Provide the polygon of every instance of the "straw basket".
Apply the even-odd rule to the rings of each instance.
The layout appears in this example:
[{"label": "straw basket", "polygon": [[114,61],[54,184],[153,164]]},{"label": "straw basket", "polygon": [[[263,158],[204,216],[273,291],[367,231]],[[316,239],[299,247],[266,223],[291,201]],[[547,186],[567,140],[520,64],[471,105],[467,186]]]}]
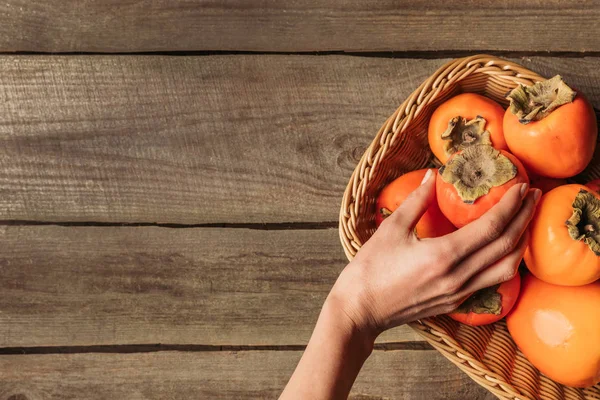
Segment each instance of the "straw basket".
[{"label": "straw basket", "polygon": [[[352,259],[356,253],[375,231],[375,199],[382,187],[405,172],[426,167],[436,163],[428,146],[427,127],[430,116],[439,104],[460,92],[475,92],[493,99],[506,107],[505,94],[519,83],[529,85],[543,78],[517,64],[496,57],[485,55],[477,55],[450,61],[439,69],[416,89],[387,120],[363,155],[352,176],[344,194],[340,215],[340,238],[348,259]],[[410,325],[436,349],[478,383],[501,399],[541,399],[558,400],[569,399],[600,400],[600,384],[584,390],[563,386],[540,374],[516,347],[503,321],[488,326],[472,327],[458,323],[444,316],[420,320]],[[600,177],[600,161],[596,155],[591,167],[578,177],[583,181]]]}]

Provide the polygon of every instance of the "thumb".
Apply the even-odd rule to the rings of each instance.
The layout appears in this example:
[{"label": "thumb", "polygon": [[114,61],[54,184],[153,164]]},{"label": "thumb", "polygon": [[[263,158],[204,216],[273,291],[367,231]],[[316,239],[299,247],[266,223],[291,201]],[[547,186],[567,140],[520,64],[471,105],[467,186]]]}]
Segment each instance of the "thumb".
[{"label": "thumb", "polygon": [[429,169],[426,173],[420,186],[411,193],[406,199],[392,214],[388,219],[392,219],[397,226],[402,229],[411,232],[424,213],[426,212],[429,206],[435,199],[435,191],[436,173],[434,169]]}]

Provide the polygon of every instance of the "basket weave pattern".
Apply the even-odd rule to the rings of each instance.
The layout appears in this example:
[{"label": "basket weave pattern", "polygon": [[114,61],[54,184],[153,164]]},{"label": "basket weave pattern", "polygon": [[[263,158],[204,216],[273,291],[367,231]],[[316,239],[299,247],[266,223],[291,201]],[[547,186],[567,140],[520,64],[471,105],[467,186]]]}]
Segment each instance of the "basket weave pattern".
[{"label": "basket weave pattern", "polygon": [[[493,56],[477,55],[451,61],[440,68],[414,91],[387,120],[363,155],[354,171],[343,197],[340,214],[340,237],[346,255],[350,261],[375,230],[375,199],[382,187],[404,173],[432,165],[439,165],[428,148],[427,129],[429,118],[438,105],[456,94],[464,92],[475,92],[493,99],[506,107],[505,94],[520,83],[529,85],[544,78],[517,64]],[[576,389],[559,384],[539,373],[516,347],[503,321],[487,326],[473,327],[457,323],[444,315],[419,321],[409,325],[435,348],[478,383],[501,399],[600,400],[600,385],[585,389]],[[600,159],[595,156],[591,166],[579,177],[583,181],[600,178]]]}]

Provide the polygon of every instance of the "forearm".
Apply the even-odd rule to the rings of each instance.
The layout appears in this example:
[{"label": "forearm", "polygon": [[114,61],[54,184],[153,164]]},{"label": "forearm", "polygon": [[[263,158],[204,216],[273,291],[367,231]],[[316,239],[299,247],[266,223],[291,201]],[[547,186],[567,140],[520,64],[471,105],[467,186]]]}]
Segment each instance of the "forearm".
[{"label": "forearm", "polygon": [[466,297],[479,290],[506,281],[515,271],[522,258],[527,242],[523,238],[523,234],[532,216],[540,194],[539,189],[527,195],[527,184],[516,185],[484,216],[460,229],[441,237],[419,239],[415,232],[418,223],[436,200],[436,180],[430,169],[421,183],[381,225],[341,273],[324,305],[315,329],[303,356],[281,397],[285,400],[294,399],[339,399],[346,398],[361,367],[372,351],[375,338],[379,332],[413,320],[453,312]]},{"label": "forearm", "polygon": [[305,398],[316,399],[345,399],[349,392],[364,362],[372,351],[375,335],[357,328],[343,311],[339,300],[334,295],[330,295],[324,305],[308,345],[294,373],[280,398],[285,400]]}]

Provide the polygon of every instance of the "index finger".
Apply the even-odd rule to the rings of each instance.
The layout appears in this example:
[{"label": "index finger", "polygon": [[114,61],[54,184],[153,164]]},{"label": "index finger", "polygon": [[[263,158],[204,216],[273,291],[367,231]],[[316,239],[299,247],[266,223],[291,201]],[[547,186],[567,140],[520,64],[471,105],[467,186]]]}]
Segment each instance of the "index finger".
[{"label": "index finger", "polygon": [[523,203],[523,199],[527,192],[528,184],[524,183],[525,184],[515,185],[506,192],[500,201],[478,219],[468,224],[454,232],[436,240],[445,241],[445,245],[450,247],[454,263],[457,262],[477,250],[488,244],[500,236],[506,227],[517,213],[520,209]]}]

